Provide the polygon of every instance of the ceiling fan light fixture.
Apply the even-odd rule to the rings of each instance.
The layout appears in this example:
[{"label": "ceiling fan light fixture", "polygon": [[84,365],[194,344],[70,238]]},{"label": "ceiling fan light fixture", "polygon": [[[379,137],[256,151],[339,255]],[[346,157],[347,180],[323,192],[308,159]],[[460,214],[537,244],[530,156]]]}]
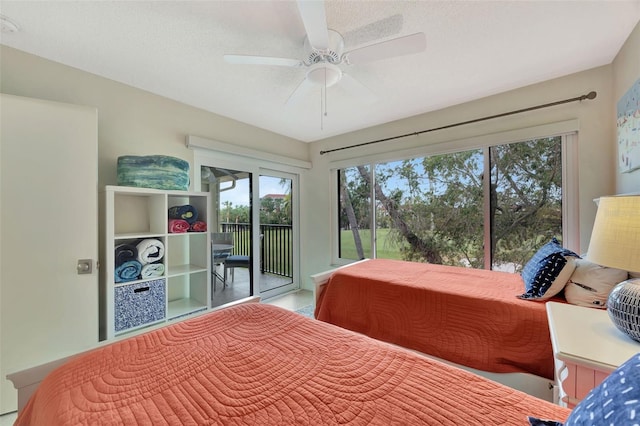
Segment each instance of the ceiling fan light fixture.
[{"label": "ceiling fan light fixture", "polygon": [[319,63],[311,66],[306,76],[307,80],[315,85],[328,88],[339,82],[342,77],[342,70],[336,65],[328,63]]},{"label": "ceiling fan light fixture", "polygon": [[333,30],[327,30],[329,43],[327,49],[317,49],[312,46],[308,37],[305,38],[304,49],[307,53],[306,58],[306,64],[311,64],[325,62],[337,64],[341,62],[344,49],[344,41],[342,36],[337,32]]}]

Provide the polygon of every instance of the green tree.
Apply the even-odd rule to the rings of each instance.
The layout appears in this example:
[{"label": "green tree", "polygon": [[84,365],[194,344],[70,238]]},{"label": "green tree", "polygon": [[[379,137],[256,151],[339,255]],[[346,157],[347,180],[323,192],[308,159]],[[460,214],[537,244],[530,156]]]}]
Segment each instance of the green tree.
[{"label": "green tree", "polygon": [[222,211],[223,221],[226,223],[249,223],[250,210],[249,206],[241,205],[233,207],[232,203],[228,201],[224,203],[224,208]]},{"label": "green tree", "polygon": [[[351,230],[358,258],[362,260],[365,256],[359,231],[359,227],[352,200],[350,198],[350,192],[348,188],[346,174],[344,169],[339,171],[340,191],[340,198],[341,206],[344,206],[341,212],[342,220],[341,218],[342,228],[348,223],[348,229]],[[367,181],[369,176],[366,176],[362,181]]]},{"label": "green tree", "polygon": [[492,256],[494,263],[512,262],[523,265],[539,247],[553,237],[562,238],[562,162],[560,138],[543,138],[524,143],[497,146],[491,149],[492,175],[492,188],[495,194],[495,207],[492,211],[492,235]]},{"label": "green tree", "polygon": [[264,224],[269,224],[292,225],[292,219],[291,188],[292,180],[285,178],[281,178],[278,184],[282,187],[284,194],[276,196],[263,196],[260,201],[260,221]]},{"label": "green tree", "polygon": [[292,218],[290,206],[290,202],[287,202],[286,197],[280,198],[264,197],[261,199],[260,216],[261,223],[266,224],[273,224],[292,225]]},{"label": "green tree", "polygon": [[[473,150],[376,165],[374,187],[377,206],[383,210],[404,259],[476,267],[483,267],[486,255],[490,255],[493,263],[512,263],[522,266],[540,246],[554,236],[560,238],[562,233],[562,178],[561,139],[557,137],[496,146],[489,149],[490,167],[485,171],[483,150]],[[349,219],[348,224],[357,235],[362,219],[356,207],[368,201],[362,189],[367,187],[371,181],[367,168],[358,167],[359,176],[352,176],[343,188],[341,214],[346,216],[349,202],[359,220]],[[484,252],[485,199],[484,179],[489,179],[489,218],[492,245]]]}]

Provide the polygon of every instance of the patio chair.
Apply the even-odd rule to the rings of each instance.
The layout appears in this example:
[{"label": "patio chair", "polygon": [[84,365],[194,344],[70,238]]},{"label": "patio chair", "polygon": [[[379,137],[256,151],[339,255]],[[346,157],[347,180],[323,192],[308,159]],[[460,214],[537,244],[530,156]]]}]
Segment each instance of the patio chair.
[{"label": "patio chair", "polygon": [[224,269],[224,276],[220,275],[217,270],[218,266],[224,264],[231,254],[234,246],[233,239],[233,233],[227,232],[212,232],[211,235],[212,276],[214,293],[215,293],[217,281],[220,280],[223,284],[223,288],[226,287],[226,269]]},{"label": "patio chair", "polygon": [[228,269],[231,269],[231,282],[235,281],[234,280],[234,270],[236,267],[245,268],[250,268],[250,257],[245,255],[231,255],[225,259],[224,266],[224,280],[226,284],[226,282]]}]

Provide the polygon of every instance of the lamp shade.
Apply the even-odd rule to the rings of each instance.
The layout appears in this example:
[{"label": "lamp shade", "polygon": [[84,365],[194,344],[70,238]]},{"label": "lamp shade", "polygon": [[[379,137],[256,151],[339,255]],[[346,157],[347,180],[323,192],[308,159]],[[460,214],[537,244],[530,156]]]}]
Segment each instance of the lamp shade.
[{"label": "lamp shade", "polygon": [[[599,265],[634,272],[640,271],[640,196],[615,196],[600,198],[587,256],[590,261]],[[640,279],[630,279],[617,284],[608,295],[607,302],[607,312],[614,325],[633,339],[640,342]]]},{"label": "lamp shade", "polygon": [[600,197],[597,213],[593,228],[587,256],[588,260],[599,265],[634,272],[640,272],[640,195],[631,195],[627,196],[618,196]]}]

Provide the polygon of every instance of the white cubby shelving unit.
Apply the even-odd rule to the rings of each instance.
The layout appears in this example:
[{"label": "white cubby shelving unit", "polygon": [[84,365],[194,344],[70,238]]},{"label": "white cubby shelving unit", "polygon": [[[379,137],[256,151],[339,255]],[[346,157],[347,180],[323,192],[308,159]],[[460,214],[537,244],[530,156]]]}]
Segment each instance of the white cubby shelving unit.
[{"label": "white cubby shelving unit", "polygon": [[[191,205],[197,210],[198,219],[210,225],[209,194],[201,192],[169,191],[134,187],[106,186],[100,199],[100,209],[103,215],[100,232],[103,249],[100,261],[100,339],[104,340],[184,317],[210,309],[211,293],[210,234],[209,230],[202,232],[169,233],[168,210],[174,206]],[[160,261],[164,266],[164,275],[157,277],[116,283],[116,247],[122,244],[135,245],[146,238],[160,241],[164,248],[164,255]]]}]

